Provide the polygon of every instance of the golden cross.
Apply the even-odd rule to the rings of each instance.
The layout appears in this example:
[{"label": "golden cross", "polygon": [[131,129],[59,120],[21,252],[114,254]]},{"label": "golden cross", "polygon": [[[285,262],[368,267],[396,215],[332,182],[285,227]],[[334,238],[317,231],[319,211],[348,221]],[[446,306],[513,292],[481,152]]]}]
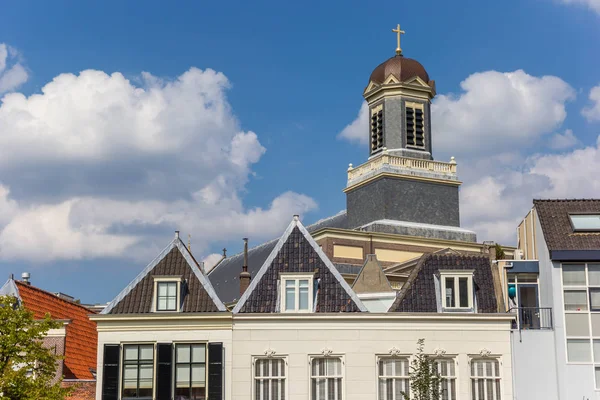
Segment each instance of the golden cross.
[{"label": "golden cross", "polygon": [[405,34],[405,31],[404,31],[400,29],[400,25],[398,23],[397,28],[392,30],[393,32],[397,33],[397,46],[396,53],[397,55],[401,55],[402,54],[402,50],[400,46],[401,34]]}]

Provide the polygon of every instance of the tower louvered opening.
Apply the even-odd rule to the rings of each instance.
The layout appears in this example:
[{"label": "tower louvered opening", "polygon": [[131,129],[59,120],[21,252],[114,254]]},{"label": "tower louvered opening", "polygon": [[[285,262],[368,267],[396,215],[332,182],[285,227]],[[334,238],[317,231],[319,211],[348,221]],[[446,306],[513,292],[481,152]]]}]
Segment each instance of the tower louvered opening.
[{"label": "tower louvered opening", "polygon": [[422,148],[424,147],[424,119],[423,110],[419,108],[406,107],[406,133],[407,145],[410,146]]},{"label": "tower louvered opening", "polygon": [[371,148],[372,152],[382,148],[384,146],[383,141],[383,112],[384,111],[380,110],[372,113],[371,120]]}]

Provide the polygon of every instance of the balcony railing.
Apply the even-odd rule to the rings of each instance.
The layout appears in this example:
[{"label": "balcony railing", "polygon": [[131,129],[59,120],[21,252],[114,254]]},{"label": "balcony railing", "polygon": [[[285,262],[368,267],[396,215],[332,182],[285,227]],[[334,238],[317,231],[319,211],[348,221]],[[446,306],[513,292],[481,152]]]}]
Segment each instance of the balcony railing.
[{"label": "balcony railing", "polygon": [[516,320],[513,325],[513,329],[526,330],[553,330],[553,321],[552,308],[548,307],[520,307],[518,308],[511,308],[508,312],[516,314]]},{"label": "balcony railing", "polygon": [[351,163],[348,172],[348,182],[353,181],[374,171],[380,170],[384,167],[400,172],[407,172],[411,171],[418,172],[432,173],[444,176],[447,179],[457,180],[457,166],[453,156],[450,162],[443,162],[405,157],[388,154],[385,150],[378,156],[359,166],[353,167]]}]

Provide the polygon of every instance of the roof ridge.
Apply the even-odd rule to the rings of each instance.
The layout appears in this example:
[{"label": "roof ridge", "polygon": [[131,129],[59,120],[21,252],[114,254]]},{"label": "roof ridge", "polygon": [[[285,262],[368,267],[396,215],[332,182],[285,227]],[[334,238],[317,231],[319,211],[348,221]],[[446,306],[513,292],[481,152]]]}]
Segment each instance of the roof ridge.
[{"label": "roof ridge", "polygon": [[246,290],[238,301],[232,312],[235,314],[238,313],[257,286],[281,250],[294,228],[298,228],[303,236],[315,251],[321,260],[354,302],[360,311],[366,312],[367,310],[358,297],[334,266],[331,261],[323,252],[319,245],[314,240],[310,234],[297,217],[294,217],[284,232],[279,239],[277,244],[273,249]]},{"label": "roof ridge", "polygon": [[551,198],[547,199],[533,199],[533,203],[540,202],[563,202],[584,201],[600,201],[600,199],[590,198],[566,198],[568,199],[562,198],[563,199],[557,198]]},{"label": "roof ridge", "polygon": [[67,304],[76,306],[84,309],[89,312],[94,313],[96,313],[96,311],[92,310],[85,306],[62,298],[53,293],[32,285],[28,284],[22,282],[17,280],[13,280],[17,286],[21,286],[28,289],[31,289],[44,293],[44,294],[52,296],[52,298],[59,300]]}]

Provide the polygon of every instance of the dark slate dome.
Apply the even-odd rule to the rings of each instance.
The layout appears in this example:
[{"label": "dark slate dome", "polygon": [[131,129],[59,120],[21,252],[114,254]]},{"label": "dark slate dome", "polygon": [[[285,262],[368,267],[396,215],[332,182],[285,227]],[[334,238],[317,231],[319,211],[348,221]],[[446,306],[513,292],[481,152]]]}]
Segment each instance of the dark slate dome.
[{"label": "dark slate dome", "polygon": [[369,80],[381,85],[390,74],[394,75],[401,82],[406,81],[413,77],[417,76],[427,83],[430,81],[428,74],[423,66],[417,61],[413,59],[405,57],[401,55],[396,55],[375,68],[372,73]]}]

